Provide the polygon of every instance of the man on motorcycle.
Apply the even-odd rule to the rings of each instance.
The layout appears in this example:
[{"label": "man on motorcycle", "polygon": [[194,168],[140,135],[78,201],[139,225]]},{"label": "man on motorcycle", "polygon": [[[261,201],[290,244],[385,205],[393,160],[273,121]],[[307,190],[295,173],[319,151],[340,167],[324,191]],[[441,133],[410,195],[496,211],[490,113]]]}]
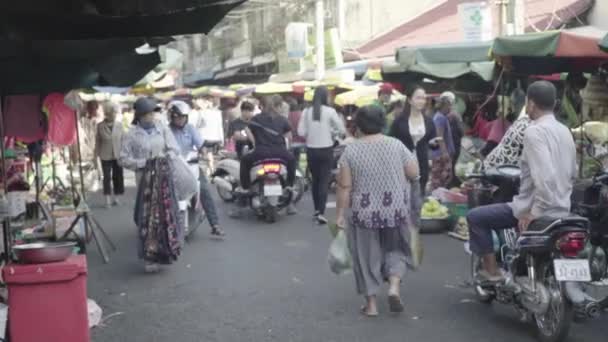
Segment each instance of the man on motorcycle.
[{"label": "man on motorcycle", "polygon": [[241,117],[234,120],[230,122],[228,130],[228,136],[233,139],[238,158],[240,159],[244,152],[246,145],[250,150],[253,149],[253,145],[246,133],[246,129],[250,121],[253,117],[255,108],[253,104],[249,102],[243,102],[240,107],[241,113]]},{"label": "man on motorcycle", "polygon": [[[248,192],[251,185],[251,180],[250,171],[256,162],[274,158],[282,160],[287,166],[287,189],[293,193],[296,171],[296,161],[293,155],[287,150],[287,142],[291,137],[291,127],[287,119],[281,116],[283,101],[280,96],[276,95],[265,99],[263,111],[251,119],[246,130],[246,134],[255,147],[252,152],[241,157],[240,176],[242,191]],[[288,208],[288,214],[295,214],[296,210],[291,204]]]},{"label": "man on motorcycle", "polygon": [[521,232],[526,231],[532,221],[541,217],[562,217],[570,215],[570,198],[576,173],[576,153],[574,141],[569,129],[556,119],[553,112],[556,102],[556,88],[548,81],[538,81],[529,86],[527,94],[527,111],[533,123],[525,130],[523,152],[521,162],[521,184],[518,195],[514,198],[512,203],[495,204],[472,209],[467,216],[470,229],[470,250],[482,258],[483,269],[478,273],[482,281],[499,282],[505,279],[498,267],[493,247],[492,229],[507,229],[517,226]]},{"label": "man on motorcycle", "polygon": [[[192,108],[184,101],[172,101],[168,107],[168,111],[170,118],[170,128],[181,150],[182,157],[193,151],[200,152],[204,145],[204,141],[195,127],[188,123],[188,115],[192,112]],[[215,205],[213,201],[206,177],[204,172],[199,172],[200,194],[200,199],[211,227],[211,235],[215,237],[223,237],[225,234],[219,225],[219,219]]]}]

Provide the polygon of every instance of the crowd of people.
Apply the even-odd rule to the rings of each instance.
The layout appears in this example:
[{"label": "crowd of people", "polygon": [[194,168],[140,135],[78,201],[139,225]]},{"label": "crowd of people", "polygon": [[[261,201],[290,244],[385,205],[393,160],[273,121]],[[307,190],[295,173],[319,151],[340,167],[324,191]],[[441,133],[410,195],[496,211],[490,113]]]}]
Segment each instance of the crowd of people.
[{"label": "crowd of people", "polygon": [[[89,122],[96,116],[86,115],[87,129],[95,132],[94,155],[101,160],[104,179],[103,188],[107,206],[118,203],[118,197],[124,193],[123,167],[135,172],[139,188],[134,217],[139,229],[138,255],[145,260],[145,271],[157,272],[161,263],[169,263],[179,255],[180,241],[183,237],[178,216],[174,216],[179,187],[167,172],[170,159],[203,153],[206,146],[226,145],[233,148],[241,162],[240,187],[237,191],[247,193],[251,184],[249,169],[259,160],[270,158],[282,160],[288,169],[287,189],[293,191],[295,173],[301,154],[305,151],[312,184],[313,218],[319,225],[327,224],[326,212],[335,145],[348,142],[338,164],[337,189],[337,228],[346,230],[358,293],[366,297],[361,313],[368,316],[378,316],[377,296],[384,280],[389,283],[388,297],[391,312],[404,311],[400,293],[400,283],[411,264],[410,230],[418,229],[421,203],[426,192],[458,183],[453,169],[461,151],[461,141],[465,133],[463,120],[455,110],[456,96],[448,91],[434,99],[433,112],[428,112],[429,100],[424,88],[414,85],[407,93],[407,100],[401,104],[391,103],[387,96],[393,88],[381,87],[377,103],[357,109],[350,123],[331,103],[327,87],[316,87],[312,103],[304,109],[295,100],[277,95],[241,101],[230,119],[222,118],[222,111],[214,108],[216,128],[227,141],[212,140],[212,144],[207,144],[206,119],[201,113],[210,101],[202,105],[195,100],[174,99],[166,104],[164,113],[155,99],[141,97],[133,105],[134,117],[128,132],[117,118],[119,108],[110,102],[102,104],[104,119],[93,129]],[[568,200],[575,174],[575,152],[571,134],[552,114],[556,99],[555,86],[542,80],[531,85],[525,95],[520,89],[511,96],[512,111],[518,114],[511,124],[504,124],[483,149],[485,168],[503,165],[522,165],[522,188],[515,202],[474,209],[468,215],[471,232],[471,249],[485,260],[481,276],[490,281],[500,281],[502,276],[493,257],[490,229],[516,226],[525,231],[533,220],[546,214],[561,215],[568,213]],[[206,175],[200,172],[198,195],[209,220],[212,236],[224,237]],[[291,205],[286,212],[292,216],[298,211]],[[97,107],[91,103],[87,113],[97,112]],[[147,220],[144,216],[156,211],[159,215]],[[472,129],[480,129],[478,119]]]}]

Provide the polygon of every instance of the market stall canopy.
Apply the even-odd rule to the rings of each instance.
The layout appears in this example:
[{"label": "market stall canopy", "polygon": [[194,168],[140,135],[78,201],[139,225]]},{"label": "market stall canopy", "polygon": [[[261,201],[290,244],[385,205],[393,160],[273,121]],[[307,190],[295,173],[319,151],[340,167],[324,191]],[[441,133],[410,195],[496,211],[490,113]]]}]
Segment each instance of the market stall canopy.
[{"label": "market stall canopy", "polygon": [[0,43],[3,47],[0,51],[0,91],[3,95],[12,94],[41,93],[55,91],[64,91],[76,88],[89,88],[93,86],[131,86],[139,80],[162,61],[157,52],[141,55],[136,52],[135,48],[143,44],[144,40],[139,38],[131,39],[118,39],[75,41],[64,40],[52,41],[44,41],[34,40],[26,43],[8,39],[4,40],[0,39]]},{"label": "market stall canopy", "polygon": [[463,43],[445,44],[411,47],[404,47],[397,50],[395,59],[397,63],[385,63],[383,67],[383,73],[416,73],[425,75],[431,77],[443,79],[454,79],[469,74],[474,74],[486,81],[492,80],[494,69],[494,62],[491,60],[490,53],[492,42],[480,42],[478,43]]},{"label": "market stall canopy", "polygon": [[208,32],[231,10],[245,1],[239,0],[104,0],[67,1],[62,0],[22,0],[18,1],[3,1],[0,5],[0,37],[10,37],[15,36],[33,40],[69,40],[103,39],[135,37],[170,36]]},{"label": "market stall canopy", "polygon": [[601,63],[608,62],[608,54],[600,49],[599,42],[605,36],[607,32],[593,27],[584,27],[575,29],[532,33],[521,35],[500,37],[496,39],[492,48],[492,54],[500,64],[515,72],[530,74],[551,74],[563,72],[582,71],[594,71]]},{"label": "market stall canopy", "polygon": [[[378,94],[380,89],[380,85],[375,85],[371,86],[362,86],[358,87],[353,90],[340,94],[335,97],[334,103],[337,105],[342,107],[350,105],[361,107],[372,104],[378,99]],[[391,101],[392,102],[405,99],[405,96],[394,89]]]}]

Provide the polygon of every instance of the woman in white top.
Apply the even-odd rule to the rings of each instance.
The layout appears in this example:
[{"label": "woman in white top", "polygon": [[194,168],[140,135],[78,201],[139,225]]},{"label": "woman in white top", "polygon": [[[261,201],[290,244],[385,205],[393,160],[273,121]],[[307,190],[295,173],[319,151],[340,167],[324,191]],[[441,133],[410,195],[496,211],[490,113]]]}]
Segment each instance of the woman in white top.
[{"label": "woman in white top", "polygon": [[312,177],[312,188],[314,207],[315,211],[314,218],[320,224],[325,224],[329,221],[324,217],[331,175],[332,168],[334,163],[333,158],[334,135],[343,135],[347,132],[343,121],[332,107],[328,107],[328,89],[322,86],[315,89],[313,101],[313,107],[306,109],[303,113],[298,128],[298,135],[306,139],[308,164]]},{"label": "woman in white top", "polygon": [[427,102],[427,98],[425,90],[419,86],[413,86],[407,93],[407,100],[403,114],[396,118],[391,126],[389,135],[398,139],[412,152],[415,152],[418,162],[420,170],[420,187],[423,194],[429,178],[429,151],[430,143],[436,136],[435,126],[432,119],[424,114]]}]

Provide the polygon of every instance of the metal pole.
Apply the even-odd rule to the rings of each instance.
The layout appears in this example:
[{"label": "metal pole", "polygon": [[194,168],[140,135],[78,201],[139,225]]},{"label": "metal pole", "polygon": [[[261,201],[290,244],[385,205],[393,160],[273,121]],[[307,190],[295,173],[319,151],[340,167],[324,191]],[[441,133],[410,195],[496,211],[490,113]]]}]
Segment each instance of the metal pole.
[{"label": "metal pole", "polygon": [[[5,136],[4,127],[4,98],[0,93],[0,155],[1,159],[0,176],[2,179],[4,189],[4,195],[7,200],[8,198],[8,193],[6,185],[7,185],[6,178],[6,170],[5,149],[4,140]],[[11,246],[12,242],[10,222],[10,214],[7,213],[6,217],[2,218],[2,234],[4,249],[4,259],[6,263],[10,262],[11,254]]]},{"label": "metal pole", "polygon": [[315,79],[319,81],[323,79],[325,75],[325,35],[324,22],[325,18],[324,3],[322,0],[317,0],[315,5],[316,11],[316,62]]},{"label": "metal pole", "polygon": [[341,41],[344,41],[346,35],[345,30],[345,21],[346,21],[345,17],[346,15],[345,0],[337,0],[337,8],[338,16],[337,14],[338,22],[338,26],[339,36]]},{"label": "metal pole", "polygon": [[525,33],[526,21],[526,5],[524,0],[511,0],[514,1],[514,18],[515,34],[519,35]]}]

